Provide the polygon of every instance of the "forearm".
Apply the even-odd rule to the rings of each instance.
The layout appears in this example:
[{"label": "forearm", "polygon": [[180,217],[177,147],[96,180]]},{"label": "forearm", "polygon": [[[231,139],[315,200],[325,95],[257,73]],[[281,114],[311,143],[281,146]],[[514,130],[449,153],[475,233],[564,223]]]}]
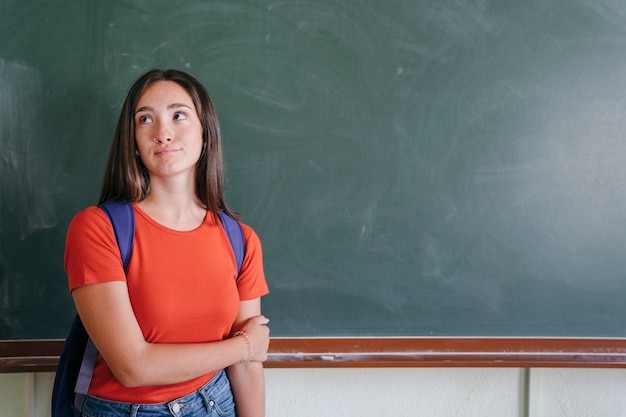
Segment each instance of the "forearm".
[{"label": "forearm", "polygon": [[249,363],[237,363],[227,368],[227,373],[229,377],[235,401],[237,413],[238,417],[265,417],[265,382],[262,362],[251,362]]},{"label": "forearm", "polygon": [[215,371],[226,368],[246,358],[248,353],[245,340],[241,337],[234,337],[223,341],[195,344],[153,344],[147,343],[132,354],[126,353],[122,359],[112,359],[108,362],[111,369],[118,380],[127,387],[132,387],[171,384],[190,380]]}]

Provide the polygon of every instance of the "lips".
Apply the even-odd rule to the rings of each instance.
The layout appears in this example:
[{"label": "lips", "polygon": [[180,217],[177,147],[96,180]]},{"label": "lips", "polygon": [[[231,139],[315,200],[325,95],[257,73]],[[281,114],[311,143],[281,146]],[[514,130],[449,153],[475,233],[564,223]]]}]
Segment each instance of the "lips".
[{"label": "lips", "polygon": [[164,149],[160,149],[155,152],[155,155],[165,155],[177,152],[181,150],[181,148],[162,148]]}]

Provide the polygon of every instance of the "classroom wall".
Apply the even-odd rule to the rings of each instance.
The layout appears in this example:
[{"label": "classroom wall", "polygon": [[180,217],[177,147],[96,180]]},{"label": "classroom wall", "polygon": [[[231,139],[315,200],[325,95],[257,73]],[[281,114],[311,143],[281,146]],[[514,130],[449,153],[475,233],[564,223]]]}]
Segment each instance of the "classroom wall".
[{"label": "classroom wall", "polygon": [[[267,417],[344,417],[349,416],[442,417],[626,417],[626,369],[563,369],[541,368],[529,369],[507,368],[376,368],[294,369],[267,369]],[[21,373],[17,374],[0,374],[0,417],[49,417],[50,394],[54,375],[50,373]]]}]

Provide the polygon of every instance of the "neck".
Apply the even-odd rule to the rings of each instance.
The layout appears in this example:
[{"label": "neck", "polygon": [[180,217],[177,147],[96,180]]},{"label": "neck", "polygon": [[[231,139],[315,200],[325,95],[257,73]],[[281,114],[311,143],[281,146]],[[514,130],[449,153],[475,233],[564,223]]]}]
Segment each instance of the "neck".
[{"label": "neck", "polygon": [[194,192],[190,191],[188,187],[175,187],[170,184],[167,186],[157,181],[151,184],[150,191],[144,200],[138,203],[142,210],[160,224],[175,230],[190,230],[198,227],[204,220],[206,213],[206,209],[197,198]]}]

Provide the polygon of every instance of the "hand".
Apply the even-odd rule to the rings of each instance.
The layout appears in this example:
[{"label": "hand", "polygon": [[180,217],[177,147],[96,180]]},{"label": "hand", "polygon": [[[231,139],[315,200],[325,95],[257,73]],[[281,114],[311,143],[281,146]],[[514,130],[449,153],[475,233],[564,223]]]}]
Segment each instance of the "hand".
[{"label": "hand", "polygon": [[244,332],[248,335],[249,341],[253,353],[249,360],[257,362],[264,362],[267,358],[267,353],[269,346],[269,329],[267,325],[270,320],[260,314],[259,316],[252,317],[245,322],[241,329]]}]

